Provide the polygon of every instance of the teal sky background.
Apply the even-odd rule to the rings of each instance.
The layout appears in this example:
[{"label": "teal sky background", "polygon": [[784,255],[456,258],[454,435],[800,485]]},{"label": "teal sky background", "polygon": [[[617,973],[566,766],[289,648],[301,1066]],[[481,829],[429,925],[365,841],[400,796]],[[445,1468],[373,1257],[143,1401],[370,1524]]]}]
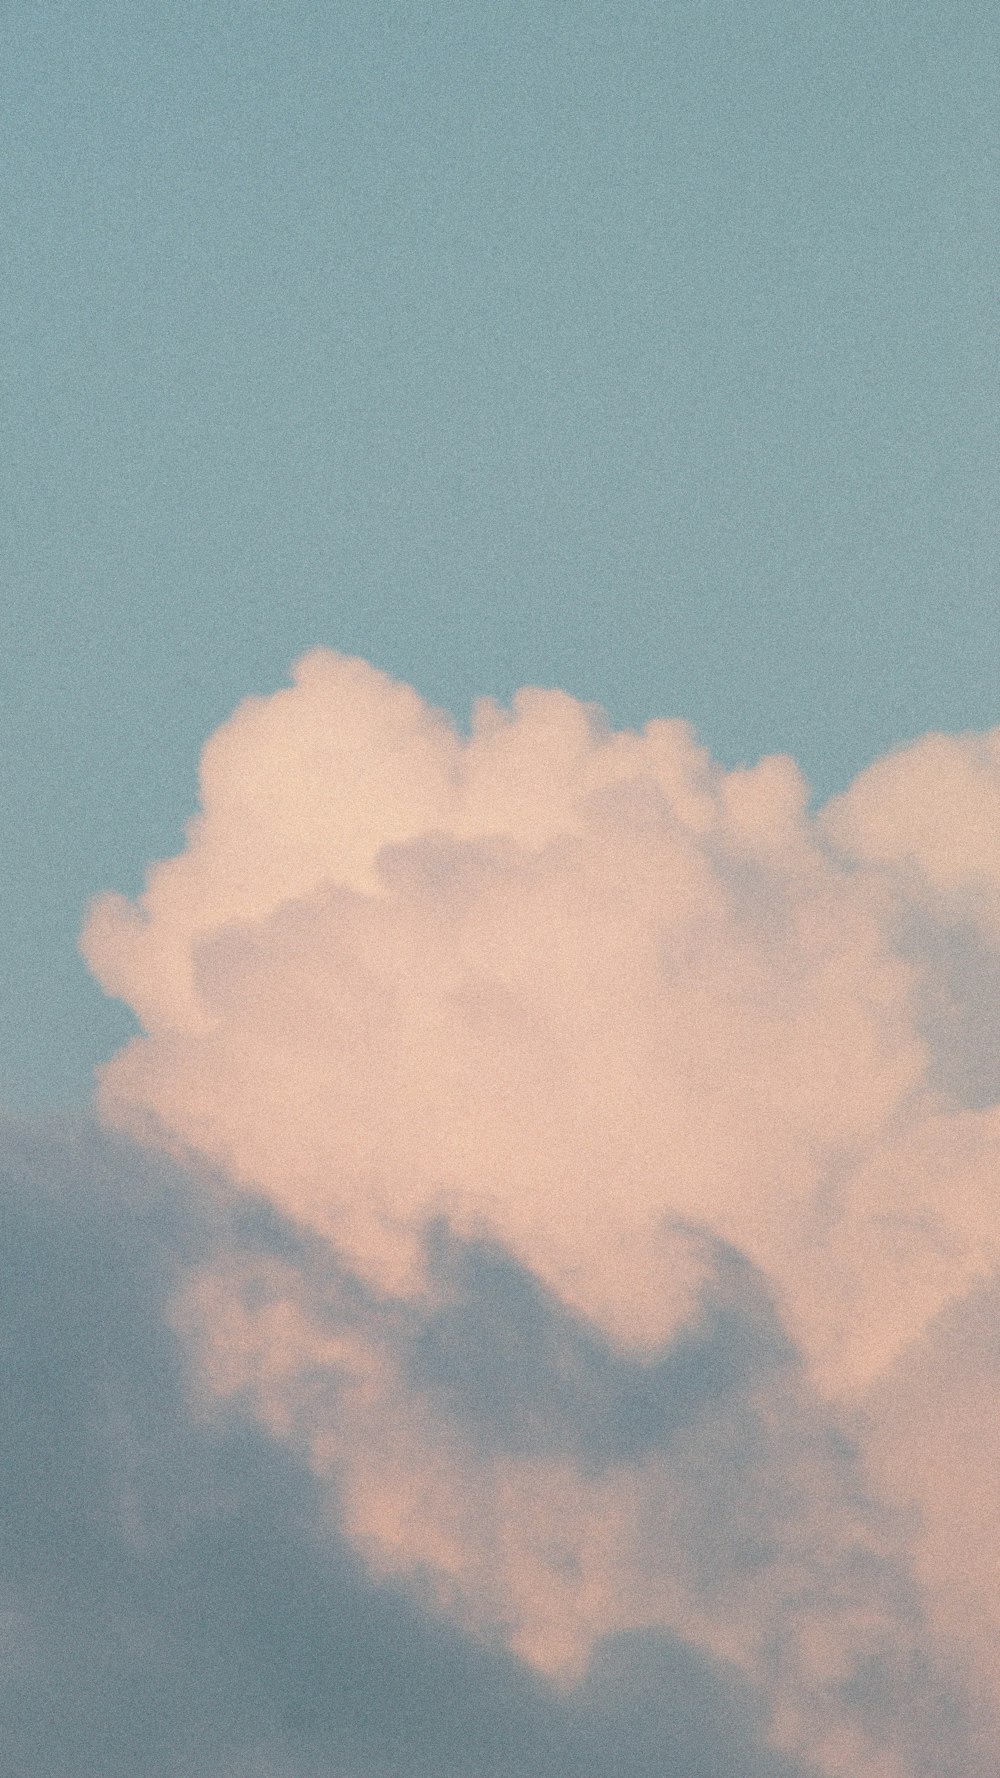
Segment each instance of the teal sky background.
[{"label": "teal sky background", "polygon": [[74,948],[85,901],[100,888],[138,889],[146,861],[179,846],[203,740],[244,694],[277,688],[295,655],[316,642],[363,654],[464,718],[474,696],[551,682],[604,704],[619,723],[684,714],[725,762],[790,750],[824,796],[885,749],[929,727],[989,726],[1000,718],[996,495],[1000,11],[993,0],[771,0],[324,4],[309,0],[8,1],[0,15],[0,381],[5,441],[0,473],[0,604],[4,917],[0,937],[0,1102],[38,1107],[84,1099],[93,1067],[131,1026],[90,982]]}]

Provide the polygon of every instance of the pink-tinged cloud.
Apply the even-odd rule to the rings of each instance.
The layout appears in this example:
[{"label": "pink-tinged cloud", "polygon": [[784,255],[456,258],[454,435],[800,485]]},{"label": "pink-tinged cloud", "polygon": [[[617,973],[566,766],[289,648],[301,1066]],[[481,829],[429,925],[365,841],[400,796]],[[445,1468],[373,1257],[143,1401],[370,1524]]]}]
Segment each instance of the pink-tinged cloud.
[{"label": "pink-tinged cloud", "polygon": [[[244,704],[204,750],[201,807],[181,856],[153,868],[139,905],[105,896],[90,910],[83,951],[103,986],[135,1008],[145,1031],[100,1074],[99,1104],[109,1122],[209,1160],[335,1248],[368,1288],[400,1305],[433,1301],[426,1231],[439,1218],[460,1238],[489,1237],[628,1362],[647,1362],[696,1323],[712,1279],[711,1242],[738,1252],[767,1287],[804,1362],[816,1413],[852,1413],[1000,1264],[1000,1106],[954,1063],[955,1018],[938,1016],[955,987],[955,944],[1000,945],[1000,743],[996,737],[930,738],[876,766],[818,816],[790,759],[727,773],[711,761],[683,722],[653,722],[640,734],[610,732],[600,713],[556,692],[523,691],[510,712],[482,703],[467,740],[413,692],[361,663],[318,650],[299,663],[292,689]],[[794,1484],[801,1535],[831,1562],[833,1605],[813,1569],[766,1562],[753,1584],[731,1562],[713,1604],[689,1575],[675,1523],[700,1468],[655,1456],[597,1480],[572,1457],[473,1459],[461,1429],[436,1422],[376,1341],[325,1334],[297,1304],[293,1283],[272,1278],[269,1309],[249,1310],[238,1278],[194,1280],[182,1314],[221,1393],[252,1384],[256,1412],[336,1480],[346,1524],[377,1565],[432,1576],[441,1602],[551,1669],[574,1670],[598,1635],[651,1622],[677,1629],[742,1665],[771,1691],[776,1735],[831,1773],[887,1778],[921,1769],[891,1736],[880,1750],[838,1705],[860,1647],[905,1664],[906,1616],[847,1580],[859,1532],[839,1480],[816,1530],[812,1480]],[[768,1459],[793,1474],[815,1444],[785,1382],[753,1411],[789,1426]],[[340,1419],[303,1425],[298,1380],[319,1365],[345,1377]],[[928,1559],[925,1582],[943,1600],[948,1577]],[[660,1559],[649,1562],[653,1524],[661,1527]]]}]

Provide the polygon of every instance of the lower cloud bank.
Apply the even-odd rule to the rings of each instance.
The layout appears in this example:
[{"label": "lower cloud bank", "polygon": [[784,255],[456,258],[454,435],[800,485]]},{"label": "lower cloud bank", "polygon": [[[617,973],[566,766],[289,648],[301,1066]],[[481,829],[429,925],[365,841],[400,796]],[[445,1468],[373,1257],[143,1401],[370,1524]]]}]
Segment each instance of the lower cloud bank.
[{"label": "lower cloud bank", "polygon": [[753,1264],[716,1238],[680,1230],[695,1256],[699,1307],[655,1354],[626,1354],[494,1242],[456,1236],[442,1220],[425,1229],[424,1289],[395,1296],[353,1273],[326,1237],[292,1228],[278,1213],[82,1126],[1,1134],[3,1408],[0,1766],[37,1778],[613,1778],[806,1778],[817,1771],[859,1778],[988,1778],[996,1747],[985,1568],[996,1545],[996,1483],[988,1439],[1000,1349],[1000,1308],[991,1284],[939,1325],[849,1418],[817,1393]]}]

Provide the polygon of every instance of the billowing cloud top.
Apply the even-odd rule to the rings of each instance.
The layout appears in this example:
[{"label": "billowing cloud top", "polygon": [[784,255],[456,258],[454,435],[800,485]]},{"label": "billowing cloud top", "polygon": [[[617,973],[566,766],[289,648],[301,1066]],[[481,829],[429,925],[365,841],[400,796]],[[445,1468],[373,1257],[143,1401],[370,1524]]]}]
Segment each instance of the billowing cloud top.
[{"label": "billowing cloud top", "polygon": [[[145,1031],[101,1073],[100,1109],[112,1124],[213,1164],[337,1254],[383,1322],[328,1325],[294,1266],[212,1268],[191,1278],[175,1313],[216,1396],[237,1396],[336,1487],[341,1524],[377,1569],[423,1577],[444,1609],[553,1674],[573,1675],[601,1637],[655,1625],[736,1663],[769,1693],[774,1743],[834,1774],[943,1772],[940,1749],[922,1765],[900,1722],[877,1731],[859,1701],[877,1665],[910,1697],[915,1612],[947,1640],[973,1595],[983,1625],[969,1669],[989,1692],[994,1619],[970,1576],[929,1535],[915,1568],[853,1489],[899,1498],[904,1429],[872,1439],[862,1480],[830,1456],[830,1424],[862,1425],[866,1400],[920,1391],[928,1340],[999,1267],[1000,1082],[993,1045],[1000,938],[1000,734],[924,740],[875,766],[818,815],[792,760],[724,772],[676,720],[613,734],[598,711],[557,692],[522,691],[510,711],[481,703],[468,739],[406,688],[361,662],[318,650],[299,663],[292,688],[245,703],[205,747],[201,805],[181,856],[154,868],[138,906],[108,895],[92,906],[82,944],[103,986],[133,1006]],[[632,1445],[604,1431],[600,1463],[578,1429],[592,1384],[568,1384],[574,1435],[524,1436],[486,1447],[462,1390],[426,1389],[384,1326],[440,1314],[456,1288],[440,1243],[503,1254],[564,1329],[566,1375],[599,1350],[605,1390],[621,1398],[695,1349],[712,1372],[707,1326],[723,1316],[748,1365],[718,1388],[754,1425],[746,1475],[785,1475],[794,1536],[765,1488],[752,1528],[733,1499],[717,1519],[734,1545],[710,1582],[691,1520],[696,1495],[740,1469],[732,1441],[699,1421]],[[339,1378],[337,1413],[316,1407],[316,1372]],[[984,1484],[981,1524],[995,1540],[1000,1512]],[[931,1603],[899,1603],[909,1585]]]},{"label": "billowing cloud top", "polygon": [[[558,693],[522,692],[509,713],[483,703],[467,741],[407,689],[360,662],[317,651],[299,664],[293,689],[243,705],[204,750],[202,800],[184,855],[154,869],[139,907],[106,896],[90,912],[84,953],[106,989],[130,1002],[148,1031],[103,1073],[101,1103],[113,1121],[159,1126],[340,1242],[368,1275],[388,1281],[410,1275],[414,1235],[435,1212],[496,1233],[563,1297],[625,1342],[655,1347],[683,1312],[690,1280],[674,1225],[696,1221],[743,1248],[774,1280],[793,1328],[832,1388],[853,1388],[883,1369],[939,1308],[992,1266],[998,1249],[994,1191],[1000,1112],[969,1109],[945,1084],[926,1029],[951,926],[962,920],[1000,937],[1000,738],[932,739],[875,767],[817,820],[793,762],[780,757],[728,774],[714,766],[682,722],[652,722],[642,735],[609,733],[598,712]],[[917,909],[946,927],[917,942]]]}]

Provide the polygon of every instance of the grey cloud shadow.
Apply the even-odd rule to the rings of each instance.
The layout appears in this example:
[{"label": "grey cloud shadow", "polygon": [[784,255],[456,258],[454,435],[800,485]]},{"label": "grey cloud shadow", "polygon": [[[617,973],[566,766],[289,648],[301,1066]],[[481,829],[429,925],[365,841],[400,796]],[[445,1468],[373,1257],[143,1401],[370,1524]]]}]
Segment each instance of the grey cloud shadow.
[{"label": "grey cloud shadow", "polygon": [[[373,1583],[329,1524],[315,1484],[303,1465],[237,1416],[210,1423],[193,1413],[163,1307],[184,1264],[208,1255],[231,1235],[226,1219],[194,1185],[125,1146],[80,1129],[60,1137],[7,1130],[0,1145],[0,1578],[0,1768],[25,1778],[239,1778],[568,1778],[802,1778],[802,1772],[763,1748],[759,1703],[735,1677],[674,1638],[643,1634],[607,1641],[584,1683],[569,1694],[551,1691],[518,1662],[439,1621],[399,1588]],[[493,1305],[525,1306],[497,1256],[477,1250],[450,1262],[496,1280]],[[294,1252],[296,1237],[261,1210],[245,1218],[244,1239],[268,1252]],[[468,1345],[444,1331],[424,1363]],[[597,1397],[614,1395],[614,1376],[598,1367]],[[628,1425],[593,1438],[635,1442]],[[680,1402],[688,1385],[674,1377],[665,1394]],[[474,1369],[467,1364],[461,1389],[470,1393]]]},{"label": "grey cloud shadow", "polygon": [[568,1455],[593,1472],[664,1446],[719,1398],[743,1394],[754,1384],[795,1363],[795,1355],[758,1275],[741,1256],[717,1239],[693,1229],[686,1233],[705,1253],[710,1265],[695,1317],[659,1355],[639,1360],[617,1351],[594,1327],[565,1309],[544,1286],[493,1241],[459,1241],[443,1223],[428,1230],[429,1269],[439,1297],[434,1310],[408,1340],[405,1359],[408,1378],[416,1388],[442,1394],[465,1426],[475,1425],[482,1440],[517,1452]]},{"label": "grey cloud shadow", "polygon": [[931,1083],[971,1110],[982,1110],[1000,1102],[1000,948],[988,942],[971,921],[944,922],[911,905],[900,919],[898,941],[902,956],[919,968],[916,1003],[921,1031],[931,1048]]}]

